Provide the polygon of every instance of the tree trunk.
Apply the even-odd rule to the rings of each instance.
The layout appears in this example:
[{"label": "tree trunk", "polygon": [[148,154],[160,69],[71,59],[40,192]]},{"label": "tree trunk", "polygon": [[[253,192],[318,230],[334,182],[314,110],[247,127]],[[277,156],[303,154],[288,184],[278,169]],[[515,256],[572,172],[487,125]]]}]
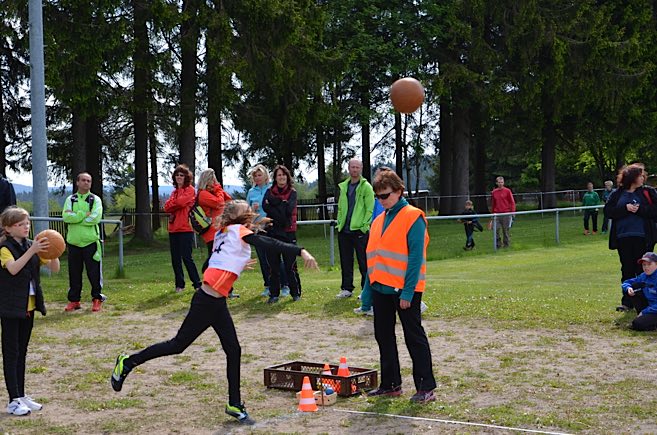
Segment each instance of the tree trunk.
[{"label": "tree trunk", "polygon": [[326,208],[323,206],[326,202],[327,194],[326,183],[325,152],[325,134],[323,127],[319,127],[316,132],[317,156],[318,180],[318,200],[319,204],[323,204],[320,207],[320,219],[328,219],[329,216],[325,214]]},{"label": "tree trunk", "polygon": [[99,129],[99,121],[96,115],[92,115],[86,118],[85,126],[86,148],[86,170],[92,177],[92,186],[91,191],[102,199],[103,197],[102,156]]},{"label": "tree trunk", "polygon": [[73,182],[72,187],[72,191],[75,192],[77,188],[76,185],[76,179],[78,174],[87,171],[86,144],[86,123],[84,119],[80,114],[79,109],[73,108],[72,111],[72,154],[75,158],[71,158],[71,178]]},{"label": "tree trunk", "polygon": [[199,0],[184,0],[182,5],[181,42],[181,78],[180,101],[180,162],[188,165],[194,175],[195,169],[195,135],[196,113],[197,69],[197,49],[199,37],[198,12]]},{"label": "tree trunk", "polygon": [[148,121],[147,116],[148,98],[150,94],[148,72],[149,45],[147,25],[147,6],[142,0],[131,0],[134,12],[134,37],[135,49],[133,58],[134,64],[133,115],[135,150],[135,190],[136,210],[135,229],[134,238],[150,243],[153,239],[153,235],[150,220],[150,200],[148,188],[148,172],[149,168],[148,155]]},{"label": "tree trunk", "polygon": [[395,112],[394,116],[395,122],[394,126],[395,128],[395,169],[396,173],[399,177],[403,179],[403,150],[402,127],[402,120],[400,112]]},{"label": "tree trunk", "polygon": [[439,166],[440,170],[439,176],[440,190],[439,215],[449,215],[452,208],[452,176],[453,166],[452,168],[453,157],[452,116],[450,110],[450,105],[448,101],[441,101],[440,106],[440,118],[439,122],[440,128],[440,137],[439,154],[440,162]]},{"label": "tree trunk", "polygon": [[460,212],[463,208],[465,200],[469,198],[469,169],[470,159],[469,159],[471,139],[471,126],[469,110],[456,104],[454,108],[453,127],[454,148],[453,151],[452,194],[455,195],[455,201],[452,202],[451,208],[451,212],[455,214]]},{"label": "tree trunk", "polygon": [[153,232],[157,231],[161,226],[159,212],[160,208],[159,195],[158,168],[157,157],[158,156],[157,149],[156,128],[155,126],[153,113],[149,111],[149,149],[150,157],[151,179],[152,214],[153,212],[152,227]]},{"label": "tree trunk", "polygon": [[6,177],[6,148],[8,144],[6,140],[7,121],[5,118],[5,113],[3,97],[4,91],[4,87],[3,82],[0,76],[0,174],[4,177]]},{"label": "tree trunk", "polygon": [[206,34],[206,82],[208,98],[207,107],[208,137],[208,167],[213,169],[219,182],[223,185],[222,135],[221,112],[226,102],[222,90],[229,77],[222,77],[221,70],[221,54],[227,42],[222,35],[220,23],[225,12],[222,7],[221,2],[215,0],[213,16],[210,20]]},{"label": "tree trunk", "polygon": [[486,145],[490,139],[490,131],[485,121],[485,115],[482,106],[473,110],[473,129],[475,130],[474,139],[474,184],[473,189],[475,196],[473,200],[475,210],[479,213],[484,214],[489,213],[489,211],[486,197],[487,191],[486,164],[487,159],[486,152]]}]

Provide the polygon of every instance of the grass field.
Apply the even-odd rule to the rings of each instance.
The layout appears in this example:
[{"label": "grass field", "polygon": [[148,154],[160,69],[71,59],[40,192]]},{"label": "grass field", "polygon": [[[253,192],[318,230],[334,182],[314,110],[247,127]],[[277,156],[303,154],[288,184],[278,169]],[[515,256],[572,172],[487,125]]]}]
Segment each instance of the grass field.
[{"label": "grass field", "polygon": [[[191,293],[175,294],[166,239],[149,246],[126,245],[126,278],[113,278],[117,266],[115,241],[109,241],[104,265],[107,302],[102,313],[91,314],[88,300],[83,301],[86,309],[71,314],[62,312],[66,300],[67,272],[65,261],[60,274],[42,279],[50,314],[37,318],[28,357],[27,391],[45,404],[44,410],[26,418],[0,417],[0,430],[7,433],[294,433],[508,433],[508,430],[348,414],[339,410],[396,414],[565,433],[657,433],[653,387],[657,383],[655,334],[629,331],[632,314],[618,315],[613,309],[620,299],[618,258],[615,251],[608,251],[604,235],[584,237],[581,233],[581,217],[572,214],[560,220],[560,245],[554,242],[554,217],[518,218],[512,230],[512,248],[493,253],[490,232],[476,233],[477,249],[463,252],[463,227],[453,222],[432,222],[426,293],[423,300],[430,306],[424,317],[439,386],[437,402],[426,406],[409,405],[408,398],[412,393],[411,362],[398,332],[406,396],[398,399],[341,398],[335,406],[311,415],[297,413],[293,393],[264,389],[261,371],[267,366],[292,360],[335,363],[344,354],[354,366],[378,368],[378,352],[369,319],[353,315],[356,300],[336,300],[341,278],[337,267],[328,267],[329,251],[322,227],[301,227],[298,241],[318,257],[320,272],[302,272],[303,299],[295,304],[287,299],[274,306],[265,305],[259,271],[245,272],[235,288],[242,297],[229,303],[242,345],[242,395],[258,425],[248,428],[240,427],[222,413],[226,398],[225,362],[219,341],[209,330],[183,354],[148,362],[128,377],[123,393],[113,393],[108,382],[115,357],[121,351],[131,352],[174,335],[186,313]],[[205,248],[194,251],[200,268]],[[88,282],[82,296],[88,298]]]}]

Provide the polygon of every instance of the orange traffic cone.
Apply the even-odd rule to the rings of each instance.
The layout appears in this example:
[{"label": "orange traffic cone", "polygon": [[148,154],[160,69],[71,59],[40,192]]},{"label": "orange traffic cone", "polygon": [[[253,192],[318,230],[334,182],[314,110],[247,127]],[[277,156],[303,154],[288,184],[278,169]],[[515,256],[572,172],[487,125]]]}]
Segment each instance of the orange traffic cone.
[{"label": "orange traffic cone", "polygon": [[314,394],[311,386],[310,381],[308,376],[304,376],[302,388],[299,401],[298,410],[304,412],[315,412],[319,409],[315,401]]},{"label": "orange traffic cone", "polygon": [[337,376],[347,377],[350,376],[350,372],[347,365],[346,361],[346,357],[341,357],[340,360],[339,367],[337,372]]},{"label": "orange traffic cone", "polygon": [[332,375],[332,372],[328,364],[326,363],[325,362],[323,369],[324,370],[320,373],[323,375]]}]

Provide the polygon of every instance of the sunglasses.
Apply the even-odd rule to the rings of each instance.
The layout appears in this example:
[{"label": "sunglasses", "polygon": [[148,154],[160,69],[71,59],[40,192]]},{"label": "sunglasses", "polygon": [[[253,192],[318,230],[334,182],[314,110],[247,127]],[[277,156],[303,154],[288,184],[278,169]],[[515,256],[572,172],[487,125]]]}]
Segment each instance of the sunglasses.
[{"label": "sunglasses", "polygon": [[375,194],[375,196],[377,199],[384,200],[388,199],[389,197],[393,192],[391,190],[391,192],[380,194]]}]

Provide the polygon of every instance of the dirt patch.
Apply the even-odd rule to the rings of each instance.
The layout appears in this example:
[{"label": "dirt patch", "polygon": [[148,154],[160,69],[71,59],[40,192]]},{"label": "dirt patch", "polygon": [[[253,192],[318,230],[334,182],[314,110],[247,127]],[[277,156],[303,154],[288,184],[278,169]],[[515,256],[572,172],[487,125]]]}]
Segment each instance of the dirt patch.
[{"label": "dirt patch", "polygon": [[543,330],[499,330],[473,322],[425,319],[424,324],[430,340],[435,373],[439,382],[437,402],[423,407],[411,406],[407,400],[414,391],[411,373],[411,362],[398,327],[398,340],[405,393],[403,398],[369,400],[364,397],[340,399],[336,405],[311,414],[297,413],[294,393],[268,389],[263,386],[263,368],[292,360],[337,364],[342,355],[354,366],[378,368],[378,354],[371,318],[321,319],[285,314],[266,316],[239,314],[234,317],[242,347],[242,395],[257,424],[251,427],[239,426],[222,412],[227,396],[224,353],[212,329],[206,332],[182,354],[150,361],[130,374],[121,393],[114,393],[108,382],[116,355],[122,351],[134,352],[142,347],[173,337],[186,312],[163,315],[122,314],[109,309],[95,316],[78,312],[79,322],[62,322],[61,307],[51,304],[52,315],[37,319],[28,360],[27,391],[36,399],[44,401],[44,410],[25,418],[0,416],[0,429],[13,433],[238,433],[357,433],[386,434],[409,433],[509,433],[501,429],[346,413],[340,410],[400,414],[430,419],[455,420],[550,431],[592,433],[657,432],[654,415],[627,407],[630,396],[653,397],[648,386],[657,384],[657,371],[652,363],[656,348],[654,336],[616,335],[613,339],[584,330],[563,331]]}]

